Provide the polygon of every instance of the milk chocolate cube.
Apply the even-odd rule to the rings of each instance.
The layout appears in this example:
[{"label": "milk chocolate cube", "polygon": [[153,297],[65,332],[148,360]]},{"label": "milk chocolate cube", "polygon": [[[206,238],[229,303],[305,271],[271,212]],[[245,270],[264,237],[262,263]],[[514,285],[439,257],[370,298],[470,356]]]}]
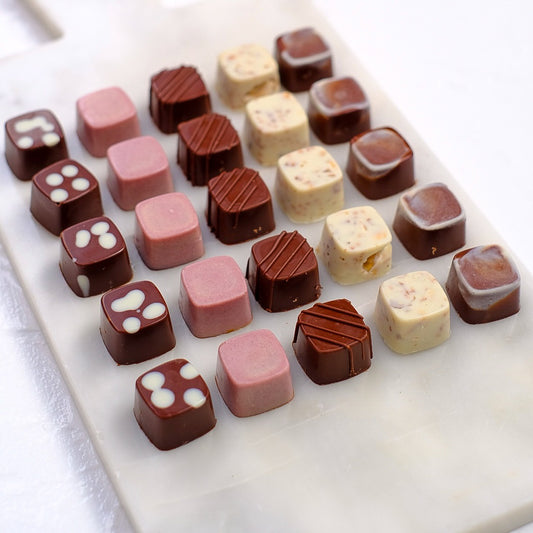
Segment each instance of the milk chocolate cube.
[{"label": "milk chocolate cube", "polygon": [[415,258],[422,260],[440,256],[462,247],[465,243],[465,224],[466,216],[460,204],[454,194],[444,183],[432,183],[407,192],[400,197],[393,224],[393,229],[404,246]]},{"label": "milk chocolate cube", "polygon": [[275,56],[278,63],[281,83],[286,89],[292,92],[308,91],[312,84],[320,79],[331,77],[333,73],[332,55],[329,45],[313,28],[304,28],[284,33],[275,40]]},{"label": "milk chocolate cube", "polygon": [[301,105],[292,93],[285,91],[250,101],[245,107],[245,123],[243,137],[251,153],[259,163],[265,166],[274,166],[282,155],[309,145],[309,126],[307,116]]},{"label": "milk chocolate cube", "polygon": [[369,199],[378,199],[388,197],[412,186],[415,182],[413,153],[411,148],[404,138],[394,129],[386,127],[365,131],[350,140],[347,168],[348,177],[360,192]]},{"label": "milk chocolate cube", "polygon": [[327,144],[335,144],[349,141],[353,136],[370,129],[370,105],[365,93],[356,80],[350,77],[332,77],[315,82],[312,86],[309,93],[308,110],[309,123],[312,130],[321,141]]},{"label": "milk chocolate cube", "polygon": [[197,214],[191,202],[185,194],[178,192],[172,192],[144,200],[135,207],[135,244],[144,263],[150,268],[156,270],[170,268],[190,262],[204,255],[204,245]]},{"label": "milk chocolate cube", "polygon": [[297,230],[290,233],[282,230],[281,234],[263,239],[253,244],[247,266],[246,276],[253,294],[258,303],[266,310],[270,312],[277,312],[289,310],[306,304],[317,299],[321,292],[317,259],[312,248],[304,237]]},{"label": "milk chocolate cube", "polygon": [[207,223],[217,238],[224,244],[233,244],[243,242],[271,232],[275,227],[271,194],[267,186],[257,171],[249,168],[238,168],[220,174],[208,182],[208,197],[206,213]]},{"label": "milk chocolate cube", "polygon": [[210,179],[224,171],[228,171],[243,166],[243,160],[241,144],[239,136],[228,118],[222,115],[212,113],[178,124],[178,152],[177,161],[183,172],[192,185],[199,186],[206,185]]},{"label": "milk chocolate cube", "polygon": [[182,66],[172,69],[165,69],[152,76],[150,88],[150,102],[149,109],[151,117],[158,128],[165,134],[177,133],[177,125],[181,122],[200,116],[211,111],[211,102],[209,93],[202,78],[196,69],[191,66]]},{"label": "milk chocolate cube", "polygon": [[382,276],[390,270],[392,258],[392,236],[385,222],[377,211],[372,206],[359,206],[339,211],[330,215],[326,218],[317,252],[326,266],[333,280],[344,285],[359,283]]},{"label": "milk chocolate cube", "polygon": [[473,324],[490,322],[508,317],[518,312],[520,308],[520,273],[509,255],[500,245],[477,246],[457,253],[454,257],[449,272],[445,288],[456,311],[465,322]]},{"label": "milk chocolate cube", "polygon": [[245,279],[238,265],[234,259],[228,256],[214,256],[190,264],[184,267],[181,272],[181,281],[179,297],[179,306],[183,317],[191,332],[197,337],[202,338],[215,336],[239,329],[251,322],[252,316],[249,296]]},{"label": "milk chocolate cube", "polygon": [[102,339],[112,358],[119,364],[129,364],[138,363],[166,353],[174,347],[176,342],[166,302],[156,286],[150,281],[138,281],[112,289],[104,294],[101,299],[100,328]]},{"label": "milk chocolate cube", "polygon": [[299,314],[293,338],[293,347],[296,357],[302,368],[311,380],[320,385],[341,381],[357,375],[367,370],[370,366],[373,353],[370,328],[366,325],[363,318],[346,298],[321,303],[317,303]]},{"label": "milk chocolate cube", "polygon": [[114,86],[101,89],[84,95],[77,100],[76,106],[77,133],[82,143],[90,154],[96,157],[105,157],[109,147],[114,144],[140,135],[140,127],[136,109],[131,99],[123,89]]},{"label": "milk chocolate cube", "polygon": [[240,334],[225,341],[219,346],[216,370],[216,383],[224,401],[234,415],[240,417],[246,417],[260,414],[279,407],[291,401],[294,395],[289,363],[285,351],[277,338],[271,331],[264,329]]},{"label": "milk chocolate cube", "polygon": [[87,297],[103,293],[110,289],[126,283],[131,279],[133,275],[125,242],[118,228],[109,218],[102,216],[83,221],[65,229],[61,234],[60,269],[68,285],[77,296]]},{"label": "milk chocolate cube", "polygon": [[140,201],[162,194],[172,192],[174,188],[170,167],[165,151],[157,139],[150,136],[140,136],[111,145],[108,151],[108,176],[107,185],[115,202],[122,210],[133,210]]},{"label": "milk chocolate cube", "polygon": [[84,220],[102,215],[103,211],[100,192],[99,183],[91,172],[77,161],[70,159],[64,159],[46,167],[34,175],[32,182],[30,210],[35,219],[44,227],[52,233],[58,235],[66,228]]},{"label": "milk chocolate cube", "polygon": [[140,376],[136,381],[135,388],[134,415],[139,425],[150,441],[158,448],[162,450],[170,450],[190,442],[207,433],[215,427],[216,421],[210,392],[207,385],[195,367],[185,359],[174,359],[158,366]]},{"label": "milk chocolate cube", "polygon": [[276,197],[281,208],[292,221],[298,223],[305,223],[320,220],[331,213],[339,210],[343,207],[344,201],[343,176],[342,171],[331,155],[323,148],[319,146],[312,146],[294,151],[279,158],[275,182]]},{"label": "milk chocolate cube", "polygon": [[271,54],[259,44],[248,43],[225,50],[218,56],[216,80],[217,91],[222,101],[231,108],[241,108],[252,99],[277,92],[280,88],[278,66]]},{"label": "milk chocolate cube", "polygon": [[390,278],[381,284],[376,301],[374,317],[377,329],[387,346],[397,353],[406,354],[422,351],[436,346],[447,340],[450,334],[450,308],[448,299],[445,292],[433,275],[425,271],[416,271]]},{"label": "milk chocolate cube", "polygon": [[52,112],[46,109],[35,110],[10,119],[5,124],[5,154],[6,160],[11,170],[18,179],[25,181],[31,180],[34,174],[55,162],[69,157],[67,146],[62,128],[58,120]]}]

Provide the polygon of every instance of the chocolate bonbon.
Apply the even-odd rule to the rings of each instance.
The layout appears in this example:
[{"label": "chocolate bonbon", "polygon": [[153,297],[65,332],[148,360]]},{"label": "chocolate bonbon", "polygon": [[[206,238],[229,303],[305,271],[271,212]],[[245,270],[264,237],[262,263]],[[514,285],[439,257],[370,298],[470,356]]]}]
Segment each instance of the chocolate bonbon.
[{"label": "chocolate bonbon", "polygon": [[382,217],[372,206],[359,206],[339,211],[328,216],[325,221],[320,241],[316,252],[326,266],[333,280],[340,284],[346,285],[358,283],[382,276],[390,270],[392,259],[392,237],[390,231]]},{"label": "chocolate bonbon", "polygon": [[151,281],[145,280],[126,284],[106,292],[101,298],[100,333],[103,341],[112,358],[119,364],[129,364],[138,363],[166,353],[174,347],[176,342],[167,305],[158,288]]},{"label": "chocolate bonbon", "polygon": [[247,266],[246,276],[254,296],[258,303],[266,310],[272,312],[286,311],[306,304],[317,299],[320,295],[321,290],[317,260],[313,250],[305,238],[297,231],[288,232],[283,231],[277,235],[265,238],[253,244]]},{"label": "chocolate bonbon", "polygon": [[413,151],[405,139],[394,129],[387,126],[366,131],[357,135],[350,140],[346,172],[350,180],[363,195],[370,199],[379,199],[387,197],[409,188],[415,183]]},{"label": "chocolate bonbon", "polygon": [[316,303],[312,307],[301,312],[298,317],[293,338],[293,347],[296,357],[302,368],[312,381],[318,384],[327,384],[344,380],[357,375],[365,371],[370,367],[373,353],[370,328],[366,325],[362,316],[355,309],[348,299],[337,299],[332,301]]},{"label": "chocolate bonbon", "polygon": [[278,65],[270,53],[259,44],[251,43],[246,43],[228,49],[219,54],[217,63],[216,84],[217,91],[222,101],[231,108],[241,108],[252,99],[278,92],[280,88]]},{"label": "chocolate bonbon", "polygon": [[135,208],[135,220],[134,241],[137,249],[145,264],[150,268],[156,270],[170,268],[190,262],[201,257],[204,253],[204,245],[198,217],[190,200],[185,194],[178,192],[172,192],[147,199],[137,204]]},{"label": "chocolate bonbon", "polygon": [[136,109],[132,101],[125,91],[119,87],[111,86],[81,96],[76,103],[76,113],[77,133],[80,140],[90,154],[96,157],[105,157],[109,147],[114,144],[140,135],[140,127]]},{"label": "chocolate bonbon", "polygon": [[309,91],[308,110],[309,123],[312,130],[323,143],[330,144],[335,144],[349,141],[353,136],[370,129],[370,104],[365,93],[356,80],[350,77],[332,77],[315,82]]},{"label": "chocolate bonbon", "polygon": [[162,133],[171,134],[177,132],[177,125],[181,122],[200,116],[211,111],[211,99],[205,83],[197,70],[191,66],[181,66],[173,69],[164,69],[151,77],[150,84],[150,96],[149,109],[151,117],[156,125]]},{"label": "chocolate bonbon", "polygon": [[179,300],[179,307],[185,322],[193,334],[198,338],[212,337],[242,328],[252,321],[252,314],[246,281],[236,261],[230,256],[213,256],[187,265],[181,270]]},{"label": "chocolate bonbon", "polygon": [[156,138],[149,136],[140,136],[117,143],[109,148],[107,153],[108,165],[108,174],[107,185],[115,202],[122,210],[133,210],[137,203],[148,198],[173,191],[174,187],[168,159],[162,146]]},{"label": "chocolate bonbon", "polygon": [[143,374],[136,380],[133,413],[139,425],[150,441],[158,448],[162,450],[168,450],[176,448],[192,441],[207,433],[215,427],[216,420],[209,388],[195,367],[188,361],[184,359],[174,359],[158,366]]},{"label": "chocolate bonbon", "polygon": [[459,202],[451,190],[444,183],[431,183],[407,192],[400,197],[393,223],[393,229],[405,248],[416,258],[422,260],[440,256],[462,247],[465,243],[466,216]]},{"label": "chocolate bonbon", "polygon": [[39,223],[53,234],[58,235],[66,228],[79,222],[102,215],[103,211],[99,183],[93,174],[86,168],[75,160],[69,159],[64,159],[46,167],[33,176],[30,203],[30,212]]},{"label": "chocolate bonbon", "polygon": [[256,170],[249,168],[239,168],[227,172],[223,172],[208,182],[208,196],[206,212],[207,223],[217,238],[224,244],[233,244],[243,242],[266,234],[274,230],[275,226],[271,194],[264,181]]},{"label": "chocolate bonbon", "polygon": [[235,416],[246,417],[260,414],[279,407],[291,401],[294,395],[289,363],[285,352],[281,344],[272,331],[265,329],[247,332],[237,335],[221,343],[218,349],[216,372],[216,384],[226,405]]},{"label": "chocolate bonbon", "polygon": [[178,150],[177,161],[183,172],[192,185],[199,186],[206,185],[210,179],[225,171],[244,166],[241,143],[237,132],[227,117],[215,113],[211,113],[178,124]]},{"label": "chocolate bonbon", "polygon": [[312,146],[294,151],[279,158],[275,181],[275,192],[278,203],[283,211],[293,222],[304,223],[320,220],[331,213],[340,210],[343,206],[344,200],[343,177],[342,171],[332,156],[323,148],[319,146]]},{"label": "chocolate bonbon", "polygon": [[377,329],[387,346],[397,353],[406,354],[422,351],[436,346],[447,340],[450,335],[450,307],[447,295],[437,280],[431,273],[424,271],[416,271],[386,279],[380,286],[375,306],[374,318]]},{"label": "chocolate bonbon", "polygon": [[520,310],[520,275],[518,269],[509,255],[501,246],[494,244],[477,246],[456,253],[452,261],[445,286],[451,302],[457,312],[464,321],[471,324],[486,323],[505,318],[514,314]]},{"label": "chocolate bonbon", "polygon": [[108,217],[102,216],[83,221],[67,228],[60,234],[61,246],[59,266],[65,280],[76,296],[85,297],[101,294],[112,288],[127,283],[131,279],[133,274],[125,242],[118,228]]},{"label": "chocolate bonbon", "polygon": [[7,163],[14,174],[18,179],[25,181],[31,180],[34,174],[55,162],[69,157],[67,145],[61,124],[52,112],[46,109],[33,110],[8,120],[5,124],[5,155]]},{"label": "chocolate bonbon", "polygon": [[267,166],[274,166],[282,155],[309,145],[309,123],[304,109],[294,95],[286,90],[275,94],[254,99],[247,104],[245,110],[245,121],[243,139],[255,159],[261,164]]},{"label": "chocolate bonbon", "polygon": [[275,57],[278,63],[281,83],[288,90],[292,92],[308,91],[312,84],[320,79],[331,77],[333,73],[333,63],[331,50],[328,44],[316,30],[311,27],[307,27],[284,33],[276,38],[275,45]]}]

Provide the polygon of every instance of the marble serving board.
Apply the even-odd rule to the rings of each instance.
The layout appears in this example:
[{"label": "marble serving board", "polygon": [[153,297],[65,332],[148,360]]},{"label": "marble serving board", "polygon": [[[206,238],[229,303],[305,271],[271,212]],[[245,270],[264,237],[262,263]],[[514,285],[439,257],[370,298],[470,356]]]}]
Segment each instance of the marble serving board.
[{"label": "marble serving board", "polygon": [[[335,73],[355,76],[371,99],[372,126],[389,125],[399,130],[414,148],[417,182],[443,181],[450,186],[467,212],[467,246],[496,242],[505,246],[492,227],[403,116],[309,1],[226,0],[173,9],[151,0],[71,3],[67,0],[48,1],[40,14],[53,28],[54,39],[0,63],[0,120],[44,106],[54,111],[63,125],[71,154],[100,178],[105,211],[124,233],[136,279],[151,279],[158,285],[170,308],[178,344],[170,353],[138,365],[118,367],[106,351],[98,332],[100,297],[78,299],[67,286],[58,269],[59,241],[36,223],[28,211],[31,183],[17,181],[1,158],[0,228],[3,242],[100,457],[133,526],[137,531],[252,531],[256,532],[385,531],[504,531],[533,520],[533,426],[531,420],[533,361],[529,354],[533,339],[531,275],[522,267],[522,308],[519,314],[491,325],[466,325],[452,310],[451,339],[435,349],[403,357],[384,347],[371,317],[380,279],[349,287],[336,285],[321,264],[322,301],[348,297],[373,329],[374,359],[370,370],[355,378],[328,386],[317,386],[306,377],[294,357],[291,343],[298,310],[270,315],[252,301],[254,320],[240,332],[269,327],[287,350],[295,389],[294,401],[278,409],[246,420],[232,416],[213,383],[218,344],[235,333],[205,340],[192,337],[177,308],[180,267],[154,273],[145,267],[133,246],[133,213],[118,210],[106,189],[106,161],[89,156],[75,135],[75,101],[79,96],[109,85],[120,85],[136,103],[143,134],[155,136],[163,145],[171,163],[176,190],[186,193],[199,213],[207,256],[233,255],[244,272],[252,243],[226,246],[215,240],[205,222],[206,189],[191,187],[176,164],[177,136],[159,134],[148,114],[149,77],[163,68],[187,64],[197,66],[211,91],[214,110],[229,116],[237,130],[242,133],[243,114],[226,109],[213,91],[217,52],[250,40],[271,48],[278,33],[308,25],[316,27],[329,42],[335,55]],[[214,431],[174,451],[162,452],[153,447],[139,428],[132,413],[135,378],[156,365],[175,357],[187,357],[198,369],[210,387],[218,421]],[[445,283],[452,255],[421,262],[411,258],[394,236],[392,275],[425,269]],[[390,226],[399,196],[372,202],[364,199],[345,177],[345,206],[373,204]],[[297,229],[316,247],[323,224],[293,225],[275,205],[276,231]],[[273,186],[275,170],[258,166],[245,148],[245,164],[258,169],[269,187]],[[327,148],[344,169],[347,156],[347,143]],[[297,96],[306,107],[307,94]]]}]

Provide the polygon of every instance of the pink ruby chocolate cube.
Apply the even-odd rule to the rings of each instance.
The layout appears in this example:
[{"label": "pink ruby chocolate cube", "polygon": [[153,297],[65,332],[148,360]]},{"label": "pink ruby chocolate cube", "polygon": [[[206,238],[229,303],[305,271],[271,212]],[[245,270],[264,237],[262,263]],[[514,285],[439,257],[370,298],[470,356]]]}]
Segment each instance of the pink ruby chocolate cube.
[{"label": "pink ruby chocolate cube", "polygon": [[184,267],[181,272],[181,282],[179,298],[179,306],[184,319],[192,333],[199,338],[211,337],[239,329],[252,321],[252,315],[247,284],[243,274],[235,260],[228,256],[216,256],[195,262]]},{"label": "pink ruby chocolate cube", "polygon": [[291,401],[294,395],[289,363],[285,351],[275,335],[269,330],[263,329],[240,334],[224,342],[219,346],[216,373],[216,382],[220,392],[226,404],[233,414],[239,417],[251,416],[265,412],[281,406]]},{"label": "pink ruby chocolate cube", "polygon": [[79,98],[76,103],[77,127],[78,136],[89,153],[96,157],[105,157],[108,148],[115,143],[140,135],[140,127],[136,109],[132,101],[123,89],[116,87],[108,87],[85,95]]},{"label": "pink ruby chocolate cube", "polygon": [[110,147],[108,151],[108,187],[116,204],[123,210],[133,210],[138,203],[148,198],[174,191],[174,187],[168,159],[159,141],[152,136],[142,136],[120,142]]},{"label": "pink ruby chocolate cube", "polygon": [[178,192],[172,192],[144,200],[135,206],[135,244],[145,264],[150,268],[156,270],[169,268],[187,263],[199,258],[204,254],[204,246],[198,217],[191,202],[185,194]]}]

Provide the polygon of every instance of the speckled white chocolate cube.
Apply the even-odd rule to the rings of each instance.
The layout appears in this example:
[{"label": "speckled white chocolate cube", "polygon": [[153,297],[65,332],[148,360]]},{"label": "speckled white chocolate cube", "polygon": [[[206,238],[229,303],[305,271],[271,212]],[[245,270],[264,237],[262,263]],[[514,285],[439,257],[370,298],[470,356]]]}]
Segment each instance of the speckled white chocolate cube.
[{"label": "speckled white chocolate cube", "polygon": [[241,45],[224,51],[219,54],[217,67],[216,88],[221,100],[228,106],[232,108],[240,108],[254,98],[274,93],[280,90],[278,64],[270,53],[264,48],[257,44],[252,43]]},{"label": "speckled white chocolate cube", "polygon": [[267,166],[275,166],[280,157],[292,151],[309,146],[309,126],[306,112],[292,93],[285,91],[252,100],[246,106],[245,111],[244,140],[251,153],[260,164]]},{"label": "speckled white chocolate cube", "polygon": [[342,170],[327,150],[319,146],[311,146],[291,152],[279,158],[277,168],[275,187],[276,198],[281,208],[293,222],[313,222],[322,219],[332,213],[342,209],[344,201],[343,177]]},{"label": "speckled white chocolate cube", "polygon": [[392,254],[391,233],[385,222],[376,210],[370,206],[358,206],[339,211],[329,215],[326,219],[317,252],[326,266],[333,280],[342,285],[354,284],[382,276],[390,270]]},{"label": "speckled white chocolate cube", "polygon": [[445,292],[433,275],[425,271],[416,271],[390,278],[382,283],[377,296],[374,317],[378,331],[389,348],[396,352],[404,354],[413,353],[434,347],[444,342],[450,336],[450,308],[448,299]]}]

